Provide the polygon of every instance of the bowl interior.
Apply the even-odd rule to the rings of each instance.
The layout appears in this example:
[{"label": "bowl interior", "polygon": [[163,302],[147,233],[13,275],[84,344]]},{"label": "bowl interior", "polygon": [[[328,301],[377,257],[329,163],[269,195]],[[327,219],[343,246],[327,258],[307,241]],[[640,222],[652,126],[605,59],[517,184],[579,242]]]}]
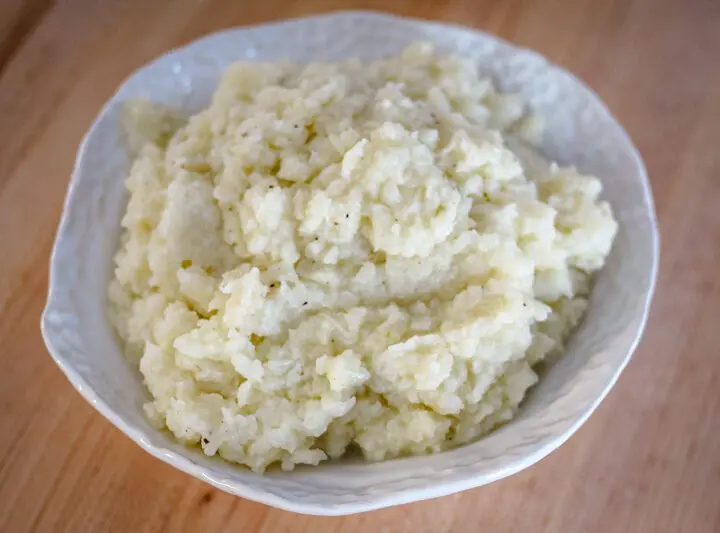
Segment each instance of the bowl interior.
[{"label": "bowl interior", "polygon": [[[576,79],[532,52],[518,49],[491,36],[473,30],[370,13],[346,12],[257,27],[236,29],[209,36],[160,58],[131,75],[99,115],[80,148],[52,258],[50,295],[43,319],[43,332],[52,355],[79,391],[118,427],[154,455],[225,490],[286,509],[321,514],[349,513],[445,494],[490,482],[526,467],[556,448],[578,428],[609,390],[627,362],[643,328],[657,268],[657,237],[654,211],[644,168],[630,140],[597,97]],[[504,90],[519,91],[548,124],[543,150],[549,157],[600,177],[619,222],[619,232],[605,268],[597,277],[588,314],[571,339],[566,353],[546,371],[514,421],[475,443],[433,456],[399,459],[379,464],[366,464],[356,460],[333,462],[288,473],[273,472],[263,477],[179,445],[147,423],[140,408],[148,397],[137,370],[126,363],[106,316],[106,288],[112,273],[112,261],[125,202],[124,180],[130,164],[118,129],[118,114],[124,99],[143,97],[197,112],[207,103],[222,70],[234,60],[332,60],[354,56],[368,61],[397,51],[416,40],[426,40],[474,59]]]}]

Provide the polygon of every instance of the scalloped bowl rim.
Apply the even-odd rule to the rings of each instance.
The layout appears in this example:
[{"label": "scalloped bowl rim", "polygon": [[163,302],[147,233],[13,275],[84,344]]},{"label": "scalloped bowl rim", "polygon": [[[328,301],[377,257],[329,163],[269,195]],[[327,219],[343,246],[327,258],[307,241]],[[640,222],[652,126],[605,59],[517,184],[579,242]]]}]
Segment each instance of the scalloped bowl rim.
[{"label": "scalloped bowl rim", "polygon": [[[533,51],[513,45],[495,36],[473,28],[369,11],[341,11],[302,17],[262,24],[228,29],[206,35],[183,46],[173,49],[145,64],[125,79],[110,99],[105,103],[82,140],[78,151],[50,261],[50,271],[47,303],[41,318],[41,328],[44,340],[53,359],[79,393],[108,420],[147,452],[174,467],[229,493],[285,510],[307,514],[332,516],[352,514],[446,495],[483,485],[511,475],[536,463],[560,446],[573,435],[599,405],[616,382],[638,344],[646,325],[650,304],[656,284],[659,258],[659,240],[656,217],[648,178],[642,159],[627,134],[597,95],[580,80],[563,68],[552,64]],[[275,28],[316,20],[347,16],[376,20],[391,20],[399,24],[423,25],[427,27],[468,31],[494,41],[500,46],[517,53],[533,54],[544,61],[547,67],[567,76],[587,92],[588,96],[617,127],[624,136],[644,190],[645,212],[652,228],[652,259],[648,285],[645,292],[645,302],[638,325],[622,363],[618,366],[602,392],[586,410],[570,424],[564,432],[548,439],[533,452],[481,476],[472,476],[419,489],[397,491],[352,502],[326,505],[299,501],[276,495],[248,484],[227,481],[206,472],[204,468],[181,453],[150,443],[144,431],[128,423],[102,400],[89,384],[67,361],[48,326],[48,317],[57,304],[58,251],[67,237],[69,212],[78,186],[77,175],[89,143],[103,118],[128,84],[155,64],[186,53],[196,47],[248,29]]]}]

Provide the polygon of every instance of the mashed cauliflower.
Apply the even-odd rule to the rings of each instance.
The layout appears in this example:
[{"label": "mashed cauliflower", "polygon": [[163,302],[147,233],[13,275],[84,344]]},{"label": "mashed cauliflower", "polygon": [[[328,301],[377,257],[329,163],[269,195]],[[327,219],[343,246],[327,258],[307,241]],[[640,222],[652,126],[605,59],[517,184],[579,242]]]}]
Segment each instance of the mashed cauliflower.
[{"label": "mashed cauliflower", "polygon": [[146,415],[181,441],[259,471],[278,462],[284,469],[337,457],[356,446],[369,461],[438,451],[470,441],[512,418],[528,389],[538,380],[532,366],[562,348],[563,339],[584,313],[591,273],[603,266],[617,228],[608,204],[598,200],[600,181],[554,165],[543,172],[530,173],[507,144],[504,135],[536,138],[540,128],[516,95],[498,93],[469,60],[437,54],[430,45],[416,44],[398,56],[365,66],[355,61],[310,65],[237,63],[227,69],[207,109],[183,122],[143,102],[132,105],[130,114],[141,128],[137,155],[126,184],[130,194],[110,295],[112,319],[152,396]]}]

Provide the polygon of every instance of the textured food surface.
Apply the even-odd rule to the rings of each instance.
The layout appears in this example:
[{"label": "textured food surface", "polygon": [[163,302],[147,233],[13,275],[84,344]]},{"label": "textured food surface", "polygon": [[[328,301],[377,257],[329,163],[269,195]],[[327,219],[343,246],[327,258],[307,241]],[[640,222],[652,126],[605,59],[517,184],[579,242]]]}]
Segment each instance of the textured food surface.
[{"label": "textured food surface", "polygon": [[126,184],[130,193],[110,296],[112,319],[154,400],[145,406],[149,418],[184,442],[259,471],[276,462],[288,470],[298,463],[315,464],[355,446],[370,460],[437,451],[473,440],[513,417],[527,390],[538,380],[532,366],[557,351],[586,308],[591,273],[603,266],[617,228],[608,204],[599,200],[601,183],[570,168],[527,169],[507,143],[508,135],[534,140],[542,128],[516,95],[498,93],[469,60],[440,54],[421,42],[400,55],[365,66],[356,61],[308,65],[239,63],[228,67],[208,108],[185,121],[146,102],[131,103],[127,116],[134,129],[130,145],[138,151]]}]

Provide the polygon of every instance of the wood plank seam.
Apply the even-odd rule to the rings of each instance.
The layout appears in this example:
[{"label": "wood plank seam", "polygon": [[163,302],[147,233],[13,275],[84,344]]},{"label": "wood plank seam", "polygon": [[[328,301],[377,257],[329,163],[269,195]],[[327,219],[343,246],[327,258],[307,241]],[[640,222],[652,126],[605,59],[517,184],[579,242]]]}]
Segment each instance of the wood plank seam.
[{"label": "wood plank seam", "polygon": [[30,1],[25,3],[18,18],[14,22],[10,28],[7,37],[2,41],[0,41],[0,77],[5,68],[13,59],[16,55],[18,51],[49,11],[54,4],[54,0],[35,0],[34,2]]}]

